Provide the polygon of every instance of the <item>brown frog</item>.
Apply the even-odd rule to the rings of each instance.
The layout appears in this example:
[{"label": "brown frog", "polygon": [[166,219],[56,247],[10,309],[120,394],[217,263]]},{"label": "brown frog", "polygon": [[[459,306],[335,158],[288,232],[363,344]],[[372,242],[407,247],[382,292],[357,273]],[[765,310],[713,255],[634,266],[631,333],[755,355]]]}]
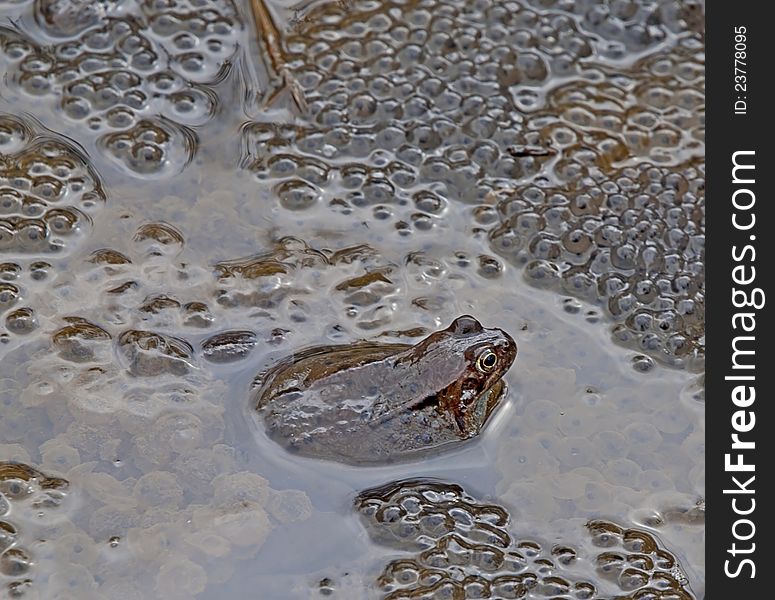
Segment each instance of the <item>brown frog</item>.
[{"label": "brown frog", "polygon": [[448,328],[433,333],[415,345],[364,342],[347,345],[313,347],[284,359],[256,379],[255,405],[263,418],[269,437],[291,450],[305,455],[355,464],[383,462],[411,458],[423,451],[477,436],[506,391],[502,378],[517,355],[516,342],[501,329],[486,329],[472,316],[460,316]]}]

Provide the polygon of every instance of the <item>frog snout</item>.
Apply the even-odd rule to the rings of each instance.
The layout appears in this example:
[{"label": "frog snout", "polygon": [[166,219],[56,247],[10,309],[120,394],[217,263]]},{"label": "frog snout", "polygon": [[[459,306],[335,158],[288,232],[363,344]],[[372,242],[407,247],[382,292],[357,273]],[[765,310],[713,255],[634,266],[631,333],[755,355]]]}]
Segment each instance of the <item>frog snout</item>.
[{"label": "frog snout", "polygon": [[496,347],[501,350],[506,350],[513,349],[515,352],[517,349],[516,343],[509,337],[505,337],[502,339],[498,340],[495,344]]}]

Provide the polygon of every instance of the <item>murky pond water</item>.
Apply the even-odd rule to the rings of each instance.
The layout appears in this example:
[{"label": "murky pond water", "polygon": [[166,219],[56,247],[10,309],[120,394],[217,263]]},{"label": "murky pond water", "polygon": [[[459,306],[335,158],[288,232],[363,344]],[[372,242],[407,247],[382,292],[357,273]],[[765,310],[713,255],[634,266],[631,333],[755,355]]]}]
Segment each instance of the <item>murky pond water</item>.
[{"label": "murky pond water", "polygon": [[[20,0],[0,3],[0,351],[0,596],[27,598],[701,598],[704,594],[704,48],[703,5],[694,2],[433,0],[319,2],[300,6],[196,0]],[[358,467],[288,453],[269,438],[250,401],[255,375],[302,348],[362,340],[412,344],[465,314],[510,333],[520,352],[506,379],[509,392],[481,435],[455,448],[413,461]]]}]

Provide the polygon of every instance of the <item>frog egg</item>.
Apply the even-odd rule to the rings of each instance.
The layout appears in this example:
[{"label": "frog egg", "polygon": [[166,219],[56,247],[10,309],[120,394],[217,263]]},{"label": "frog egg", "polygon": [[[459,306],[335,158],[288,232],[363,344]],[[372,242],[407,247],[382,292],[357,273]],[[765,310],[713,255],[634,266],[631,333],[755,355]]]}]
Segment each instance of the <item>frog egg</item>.
[{"label": "frog egg", "polygon": [[628,425],[623,432],[628,441],[628,446],[630,455],[637,454],[647,454],[655,451],[662,445],[662,437],[657,428],[649,422],[639,422]]},{"label": "frog egg", "polygon": [[177,508],[183,499],[183,489],[178,483],[174,474],[163,471],[155,471],[146,474],[139,478],[135,484],[132,493],[133,497],[137,500],[140,506],[159,507],[172,507]]},{"label": "frog egg", "polygon": [[10,597],[22,597],[26,600],[39,600],[40,597],[37,591],[33,586],[33,583],[31,579],[27,578],[27,579],[14,580],[7,584],[7,587]]},{"label": "frog egg", "polygon": [[553,453],[563,466],[571,468],[579,467],[591,464],[597,459],[597,452],[595,447],[587,438],[581,437],[562,437],[557,444]]},{"label": "frog egg", "polygon": [[0,554],[0,574],[11,577],[17,577],[26,575],[29,571],[32,565],[32,558],[24,549],[17,547],[13,547]]},{"label": "frog egg", "polygon": [[631,485],[635,481],[642,471],[641,467],[633,461],[626,458],[617,458],[607,463],[603,473],[609,482],[619,485]]},{"label": "frog egg", "polygon": [[155,525],[175,523],[179,518],[180,514],[180,510],[171,506],[166,507],[162,506],[153,506],[145,509],[138,521],[138,527],[145,528],[151,527]]},{"label": "frog egg", "polygon": [[96,393],[92,393],[83,388],[74,390],[68,395],[67,404],[68,410],[74,419],[82,423],[94,426],[100,426],[114,419],[122,403],[122,398],[116,394],[100,390]]},{"label": "frog egg", "polygon": [[644,408],[643,403],[645,400],[645,395],[641,394],[637,394],[619,389],[611,393],[611,399],[615,404],[617,410],[616,414],[633,414],[643,412]]},{"label": "frog egg", "polygon": [[561,432],[568,436],[580,436],[587,437],[591,436],[599,430],[600,425],[597,411],[594,407],[587,406],[575,407],[565,410],[557,416],[557,425]]},{"label": "frog egg", "polygon": [[614,459],[624,455],[628,447],[628,441],[626,437],[618,431],[608,430],[597,432],[593,437],[593,442],[598,450],[599,455],[604,459]]},{"label": "frog egg", "polygon": [[560,517],[563,515],[563,511],[553,495],[547,490],[545,485],[541,482],[537,482],[532,485],[516,484],[511,486],[504,496],[504,500],[511,500],[511,502],[519,506],[523,514],[530,515],[533,522],[548,522]]},{"label": "frog egg", "polygon": [[662,433],[667,434],[677,434],[685,431],[689,428],[694,428],[694,423],[698,422],[682,405],[673,404],[669,407],[665,407],[655,412],[653,416],[653,421],[658,430]]},{"label": "frog egg", "polygon": [[184,406],[193,402],[197,399],[197,392],[183,387],[170,386],[157,389],[143,387],[131,388],[125,391],[122,398],[123,410],[120,418],[124,427],[129,431],[137,430],[142,431],[147,430],[148,423],[159,417],[165,410],[173,407]]},{"label": "frog egg", "polygon": [[57,392],[59,392],[59,384],[53,381],[43,380],[37,380],[27,386],[20,396],[21,402],[25,407],[29,408],[43,405],[51,402],[53,398],[57,398]]},{"label": "frog egg", "polygon": [[77,468],[69,474],[75,483],[78,483],[89,496],[102,503],[117,506],[134,506],[134,502],[128,499],[129,495],[124,483],[119,481],[108,473],[92,472],[88,469],[88,465]]},{"label": "frog egg", "polygon": [[300,490],[284,490],[280,491],[273,491],[269,498],[267,509],[272,517],[281,523],[285,523],[304,520],[310,517],[312,513],[312,506],[309,498],[306,493]]},{"label": "frog egg", "polygon": [[0,440],[11,442],[22,441],[29,441],[30,432],[45,430],[45,426],[42,430],[38,420],[44,415],[40,409],[29,409],[22,406],[18,401],[18,390],[16,386],[10,385],[0,386],[0,412],[2,412],[2,419],[0,419]]},{"label": "frog egg", "polygon": [[536,431],[553,431],[556,427],[556,423],[561,410],[557,404],[548,400],[536,400],[527,404],[525,408],[524,420],[526,427]]},{"label": "frog egg", "polygon": [[[191,546],[209,557],[216,558],[227,558],[231,551],[231,543],[224,537],[211,530],[204,529],[189,533],[184,538],[185,543]],[[212,581],[212,573],[210,575]]]},{"label": "frog egg", "polygon": [[641,354],[637,354],[632,357],[631,362],[632,367],[637,371],[643,373],[647,373],[653,370],[655,366],[654,360],[648,356]]},{"label": "frog egg", "polygon": [[212,508],[210,507],[196,510],[193,515],[193,522],[197,527],[210,529],[223,536],[236,546],[257,550],[263,544],[271,529],[271,525],[265,510],[259,505],[253,502],[241,502],[229,505],[224,505]]},{"label": "frog egg", "polygon": [[641,509],[629,511],[629,517],[632,522],[641,526],[651,528],[658,528],[665,525],[665,517],[657,510],[645,508],[641,508]]},{"label": "frog egg", "polygon": [[60,435],[45,442],[39,446],[43,470],[55,470],[61,472],[66,472],[82,463],[79,452],[74,448],[67,444],[65,434]]},{"label": "frog egg", "polygon": [[218,444],[211,449],[199,448],[180,455],[176,458],[172,465],[180,483],[184,489],[193,493],[210,493],[213,481],[218,475],[232,472],[235,466],[234,449],[226,445]]},{"label": "frog egg", "polygon": [[655,469],[648,469],[641,472],[635,481],[635,485],[640,489],[650,492],[662,491],[675,489],[675,483],[662,471]]},{"label": "frog egg", "polygon": [[[100,590],[105,598],[121,598],[124,600],[145,600],[148,596],[141,583],[133,579],[119,579],[112,570],[102,581],[100,585]],[[133,573],[141,572],[139,567]]]},{"label": "frog egg", "polygon": [[41,541],[36,545],[35,550],[36,559],[45,560],[56,560],[58,550],[55,541],[74,533],[85,534],[83,530],[77,527],[68,519],[64,519],[60,518],[47,523],[43,523],[36,531],[39,540],[48,540],[45,543]]},{"label": "frog egg", "polygon": [[182,544],[181,536],[183,532],[182,528],[174,523],[175,515],[170,513],[171,519],[165,522],[141,527],[135,527],[129,530],[126,535],[127,544],[135,556],[141,557],[145,560],[161,561],[181,548]]},{"label": "frog egg", "polygon": [[516,435],[505,443],[497,461],[498,470],[504,475],[505,482],[526,477],[532,477],[539,473],[550,474],[559,471],[559,460],[551,453],[538,443],[535,437]]},{"label": "frog egg", "polygon": [[124,538],[129,530],[133,528],[138,522],[138,517],[137,512],[133,509],[125,507],[103,506],[92,513],[88,526],[88,531],[98,543],[106,541],[113,537]]},{"label": "frog egg", "polygon": [[[676,512],[682,513],[686,518],[691,518],[689,514],[694,513],[698,519],[694,522],[698,525],[704,522],[704,514],[698,507],[698,494],[687,492],[681,492],[674,489],[669,489],[652,493],[634,505],[630,513],[632,520],[648,527],[663,526],[669,521]],[[656,517],[656,524],[650,524],[646,521]],[[680,527],[685,524],[681,522]]]},{"label": "frog egg", "polygon": [[694,431],[684,439],[681,445],[681,451],[685,453],[692,463],[700,465],[704,464],[705,452],[705,435],[703,431]]},{"label": "frog egg", "polygon": [[107,424],[94,426],[78,422],[70,423],[64,435],[68,444],[79,451],[82,460],[89,461],[98,459],[111,461],[115,459],[115,451],[121,440],[122,432],[117,423],[112,421]]},{"label": "frog egg", "polygon": [[269,485],[267,480],[256,474],[245,471],[236,473],[217,476],[213,482],[214,502],[218,504],[230,504],[245,501],[251,501],[265,506],[269,497]]},{"label": "frog egg", "polygon": [[574,471],[566,471],[561,473],[545,478],[542,486],[555,498],[561,500],[574,500],[583,494],[589,478]]},{"label": "frog egg", "polygon": [[186,599],[191,598],[204,591],[208,580],[206,571],[200,566],[181,556],[168,558],[161,567],[157,576],[155,590],[160,597],[172,599]]},{"label": "frog egg", "polygon": [[613,487],[602,482],[595,481],[591,481],[586,484],[583,494],[577,500],[578,506],[583,509],[594,512],[599,511],[601,506],[609,506],[613,497]]},{"label": "frog egg", "polygon": [[95,541],[89,535],[79,530],[55,539],[54,543],[57,559],[86,567],[90,566],[96,561],[99,550]]},{"label": "frog egg", "polygon": [[0,444],[0,456],[2,456],[4,460],[28,464],[32,462],[28,451],[20,444],[13,443],[15,444]]},{"label": "frog egg", "polygon": [[151,470],[162,465],[167,465],[172,458],[172,450],[166,445],[160,444],[158,440],[149,435],[137,434],[132,437],[131,462],[143,471]]},{"label": "frog egg", "polygon": [[175,452],[181,453],[189,451],[203,444],[203,425],[201,421],[196,415],[186,412],[163,415],[154,422],[151,428],[151,437]]}]

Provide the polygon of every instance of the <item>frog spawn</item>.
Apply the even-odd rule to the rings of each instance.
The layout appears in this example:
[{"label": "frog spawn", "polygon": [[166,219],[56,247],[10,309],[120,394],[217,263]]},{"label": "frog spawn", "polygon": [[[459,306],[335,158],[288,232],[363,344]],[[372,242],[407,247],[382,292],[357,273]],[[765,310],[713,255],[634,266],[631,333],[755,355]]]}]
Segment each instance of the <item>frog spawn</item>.
[{"label": "frog spawn", "polygon": [[40,524],[50,522],[67,499],[69,482],[61,478],[49,476],[26,464],[18,462],[0,461],[0,589],[4,589],[7,597],[24,597],[33,585],[35,556],[27,545],[35,543]]},{"label": "frog spawn", "polygon": [[[9,75],[9,84],[29,97],[54,99],[67,118],[84,124],[84,129],[99,137],[99,146],[107,156],[126,169],[130,174],[162,177],[180,171],[193,157],[197,141],[190,127],[204,124],[213,116],[218,98],[206,85],[219,80],[237,49],[242,30],[236,7],[228,0],[205,3],[182,1],[161,4],[152,2],[130,3],[121,1],[95,7],[77,0],[37,0],[31,8],[44,32],[60,41],[50,46],[43,40],[31,39],[13,29],[0,28],[0,59]],[[20,7],[19,13],[26,16],[27,9]]]},{"label": "frog spawn", "polygon": [[[499,88],[508,80],[531,82],[548,78],[544,59],[527,51],[535,21],[550,20],[525,9],[513,29],[525,34],[525,52],[518,57],[507,48],[506,30],[497,24],[504,16],[497,6],[482,4],[471,8],[475,14],[463,18],[456,2],[440,2],[429,10],[415,5],[398,7],[389,4],[376,11],[365,3],[343,8],[333,3],[321,7],[302,22],[312,24],[288,36],[289,62],[309,102],[309,124],[302,127],[252,122],[242,131],[246,166],[261,179],[274,182],[281,206],[293,210],[308,210],[319,204],[344,215],[370,213],[376,220],[391,221],[398,236],[431,231],[445,213],[449,200],[479,204],[493,187],[488,177],[506,177],[536,173],[537,161],[530,157],[515,158],[508,149],[519,141],[523,118]],[[508,63],[509,56],[514,62],[507,74],[500,73],[499,63]],[[391,21],[394,14],[406,15],[399,24]],[[432,19],[433,10],[442,11],[439,17]],[[456,18],[464,29],[456,32]],[[367,72],[364,63],[374,64]]]},{"label": "frog spawn", "polygon": [[[318,250],[295,238],[282,238],[265,254],[218,263],[211,270],[194,268],[176,261],[184,246],[184,237],[167,223],[146,223],[137,229],[130,247],[121,249],[103,248],[91,253],[86,259],[90,295],[98,300],[87,319],[76,314],[60,318],[64,323],[53,333],[52,340],[60,358],[71,363],[99,362],[108,370],[114,346],[120,362],[133,376],[146,377],[185,375],[202,369],[200,358],[213,363],[226,364],[245,359],[257,344],[277,345],[286,341],[289,331],[276,326],[266,310],[280,306],[289,312],[293,321],[300,324],[306,321],[312,309],[306,303],[322,270],[342,270],[339,280],[333,284],[333,294],[341,299],[341,311],[356,320],[364,330],[389,322],[384,316],[375,322],[373,317],[385,314],[386,300],[398,290],[388,276],[393,267],[379,266],[369,246]],[[108,324],[117,306],[131,314],[137,327],[121,329]],[[225,323],[256,323],[255,313],[249,322],[244,318],[245,309],[258,310],[262,326],[256,330],[224,328]],[[217,326],[218,330],[203,338],[206,331]],[[179,289],[169,285],[171,280],[180,282]],[[332,338],[337,339],[337,331],[331,331]]]},{"label": "frog spawn", "polygon": [[[216,278],[209,270],[188,269],[177,261],[185,243],[182,234],[166,223],[144,223],[121,249],[103,248],[85,256],[85,280],[97,292],[88,296],[97,301],[88,317],[68,316],[52,334],[52,349],[32,350],[33,355],[21,362],[19,378],[32,382],[24,390],[9,386],[0,431],[13,427],[9,439],[17,440],[24,431],[49,431],[45,440],[24,439],[25,445],[38,443],[46,467],[65,473],[87,506],[77,522],[49,532],[51,539],[34,557],[51,576],[45,586],[46,594],[68,589],[77,594],[90,594],[99,582],[100,593],[188,598],[199,593],[208,585],[222,583],[232,576],[237,561],[253,558],[274,526],[307,518],[312,509],[305,493],[295,490],[272,490],[264,479],[249,473],[238,473],[234,449],[224,444],[223,387],[207,379],[202,359],[214,362],[239,360],[251,346],[245,331],[223,331],[206,336],[216,317],[224,318],[211,296]],[[120,301],[141,325],[129,329],[117,325],[108,317]],[[204,341],[194,345],[168,333],[169,329],[186,333]],[[203,291],[207,302],[185,301],[185,295]],[[179,273],[186,273],[179,289],[165,285]],[[163,283],[167,294],[152,294],[155,283]],[[114,553],[122,552],[122,568],[116,568]],[[49,424],[38,426],[27,422],[34,416]],[[146,581],[137,581],[136,572],[150,573]],[[282,339],[282,332],[266,332],[273,340]],[[17,414],[28,418],[20,423]]]},{"label": "frog spawn", "polygon": [[385,600],[432,598],[572,598],[582,600],[598,598],[692,600],[694,596],[676,558],[646,531],[625,528],[602,520],[590,521],[586,527],[592,539],[577,549],[564,543],[548,547],[532,539],[517,539],[510,532],[509,514],[503,507],[478,501],[457,485],[433,480],[403,480],[361,492],[354,503],[361,520],[373,542],[407,554],[403,557],[390,560],[376,582]]},{"label": "frog spawn", "polygon": [[101,208],[107,199],[101,181],[81,151],[70,143],[50,133],[40,133],[38,125],[30,120],[0,113],[0,317],[4,319],[5,331],[0,332],[0,342],[10,342],[12,336],[26,335],[38,327],[38,322],[34,309],[27,303],[47,285],[47,280],[56,267],[49,261],[71,252],[90,233],[91,215]]},{"label": "frog spawn", "polygon": [[55,135],[37,133],[33,123],[7,114],[0,114],[0,256],[43,256],[66,251],[72,247],[72,241],[87,232],[90,224],[89,214],[100,208],[107,199],[100,180],[81,151]]},{"label": "frog spawn", "polygon": [[[513,263],[524,266],[528,282],[603,305],[605,312],[618,323],[612,330],[614,340],[662,362],[699,371],[704,367],[704,76],[703,47],[690,36],[668,52],[654,54],[637,62],[631,70],[611,71],[602,83],[569,83],[552,92],[546,108],[537,112],[527,126],[535,131],[537,144],[562,148],[561,158],[545,165],[546,177],[497,192],[500,223],[488,232],[493,250]],[[648,359],[633,358],[634,368],[648,371]]]},{"label": "frog spawn", "polygon": [[[214,399],[220,388],[209,386],[214,397],[203,397],[200,389],[207,379],[191,346],[164,331],[170,323],[170,312],[175,311],[181,322],[188,318],[195,319],[192,329],[200,332],[208,307],[175,301],[165,296],[144,298],[137,310],[140,320],[136,326],[117,326],[112,319],[113,312],[125,302],[129,304],[135,274],[142,282],[150,279],[135,270],[143,266],[162,278],[167,277],[170,257],[180,250],[182,236],[164,223],[146,223],[137,229],[129,253],[105,248],[95,251],[86,257],[83,284],[87,289],[95,285],[87,295],[97,302],[84,312],[59,317],[54,323],[50,348],[29,347],[30,356],[20,364],[19,377],[32,383],[16,394],[18,401],[8,406],[7,416],[14,422],[16,413],[41,419],[50,423],[32,430],[51,430],[53,421],[57,423],[54,433],[65,466],[74,467],[80,459],[122,463],[129,455],[147,465],[156,465],[158,460],[171,460],[177,453],[197,449],[203,444],[215,444],[223,434],[222,408]],[[60,288],[67,297],[67,282],[61,282]]]},{"label": "frog spawn", "polygon": [[[0,461],[0,584],[9,597],[57,597],[63,593],[92,598],[99,584],[100,597],[128,597],[158,595],[170,598],[189,598],[203,591],[206,585],[222,583],[232,575],[235,560],[252,560],[274,527],[308,518],[312,508],[305,494],[296,490],[273,490],[265,479],[252,473],[235,471],[233,460],[222,462],[203,488],[183,488],[187,481],[185,470],[150,471],[138,478],[118,479],[85,463],[71,468],[67,480],[47,475],[25,463]],[[56,516],[74,488],[91,510],[90,517],[77,523]],[[37,567],[48,576],[43,581],[37,575]],[[115,553],[121,553],[121,566],[116,564]],[[147,578],[136,578],[139,571],[149,574]],[[44,454],[51,454],[52,444],[47,444]]]},{"label": "frog spawn", "polygon": [[682,163],[704,158],[704,48],[694,37],[688,37],[667,50],[646,56],[627,69],[600,65],[594,77],[568,82],[558,87],[547,97],[545,105],[531,114],[525,123],[527,130],[525,136],[538,147],[558,149],[559,159],[544,165],[547,171],[544,175],[565,182],[579,175],[579,170],[591,163],[603,169],[647,161],[659,166],[681,167]]},{"label": "frog spawn", "polygon": [[525,277],[532,283],[591,302],[602,302],[606,313],[620,323],[612,331],[616,341],[669,364],[701,370],[704,357],[704,179],[701,165],[687,165],[679,174],[645,163],[635,167],[621,169],[608,176],[591,169],[588,178],[556,187],[524,186],[505,194],[498,205],[503,222],[489,232],[493,248],[516,264],[525,264]]},{"label": "frog spawn", "polygon": [[[353,324],[356,337],[365,332],[380,332],[381,336],[412,338],[423,335],[423,329],[411,328],[405,331],[385,330],[404,310],[414,306],[430,312],[438,312],[449,306],[453,295],[448,291],[427,295],[427,288],[441,280],[466,279],[478,284],[483,280],[500,277],[504,270],[502,261],[485,253],[476,256],[460,251],[453,252],[446,260],[440,260],[423,251],[409,252],[401,257],[402,267],[380,255],[375,248],[365,244],[332,248],[320,242],[314,243],[291,237],[284,237],[274,242],[273,247],[262,254],[216,264],[215,270],[218,280],[216,295],[221,310],[253,310],[257,316],[267,317],[270,310],[278,310],[286,316],[286,323],[310,323],[310,315],[330,313],[333,305],[335,324],[325,331],[326,338],[336,342],[349,342],[354,338],[345,336],[346,323]],[[329,294],[322,304],[315,296],[321,278],[330,279]],[[401,275],[402,269],[411,281],[405,284]]]},{"label": "frog spawn", "polygon": [[[133,484],[129,480],[130,496],[137,504],[131,509],[117,510],[107,504],[98,510],[89,525],[90,534],[97,539],[118,539],[119,546],[125,546],[130,554],[131,568],[108,572],[108,564],[96,566],[105,573],[105,588],[129,587],[137,594],[155,593],[163,597],[186,598],[201,593],[207,585],[220,585],[231,577],[237,562],[253,560],[270,533],[276,526],[307,518],[312,510],[306,494],[291,490],[278,491],[270,488],[266,480],[252,473],[234,471],[233,460],[228,461],[225,454],[221,454],[223,471],[215,473],[205,486],[193,488],[195,503],[183,496],[181,485],[185,481],[184,473],[176,468],[174,473],[157,471],[146,474]],[[146,582],[138,581],[136,575],[138,569],[152,574]],[[293,506],[295,511],[284,510],[283,506]]]},{"label": "frog spawn", "polygon": [[[209,361],[223,363],[244,358],[257,343],[279,344],[286,340],[289,330],[278,326],[270,311],[281,310],[293,323],[304,324],[315,311],[310,304],[322,274],[333,279],[332,296],[336,299],[340,317],[347,317],[363,330],[374,329],[389,322],[395,309],[393,305],[401,290],[389,275],[393,269],[367,245],[318,249],[297,238],[285,237],[270,243],[265,253],[217,263],[210,270],[178,262],[184,246],[183,236],[165,223],[148,223],[137,229],[132,251],[104,248],[92,253],[87,260],[93,265],[87,278],[104,311],[106,305],[117,305],[130,312],[147,332],[180,331],[199,337],[208,329],[218,327],[219,331],[201,342],[202,355]],[[180,359],[189,360],[191,352],[178,344]],[[257,319],[264,324],[258,332],[244,328],[255,324]],[[333,340],[342,336],[335,331],[330,331]],[[227,328],[228,322],[237,325],[236,329]]]},{"label": "frog spawn", "polygon": [[24,336],[34,331],[39,326],[35,312],[30,306],[19,306],[21,300],[23,300],[28,286],[23,284],[30,282],[33,289],[41,281],[46,279],[52,266],[44,261],[37,261],[30,264],[27,271],[23,271],[21,265],[14,262],[0,263],[0,314],[3,318],[5,329],[0,335],[0,343],[7,344],[11,342],[13,336]]},{"label": "frog spawn", "polygon": [[[334,249],[315,247],[297,238],[285,237],[276,241],[273,248],[267,253],[217,264],[215,268],[218,279],[218,304],[224,309],[245,308],[258,309],[263,316],[267,311],[281,307],[291,322],[300,325],[306,322],[315,311],[312,303],[317,301],[313,296],[318,286],[317,282],[323,273],[333,278],[331,293],[341,317],[353,322],[358,329],[369,331],[378,329],[391,321],[401,301],[401,286],[390,276],[395,267],[379,257],[374,249],[365,244]],[[336,325],[327,333],[333,341],[342,338],[341,326]]]},{"label": "frog spawn", "polygon": [[[615,323],[614,340],[672,366],[701,370],[704,356],[704,276],[702,270],[704,231],[704,34],[697,4],[653,3],[541,3],[534,12],[531,3],[480,2],[463,8],[459,3],[439,1],[430,6],[400,6],[401,22],[394,21],[390,2],[377,10],[368,3],[329,3],[304,14],[287,37],[288,63],[309,104],[308,120],[292,125],[253,121],[243,128],[243,164],[260,180],[273,184],[277,205],[288,211],[369,219],[372,228],[404,238],[434,231],[462,215],[475,238],[489,237],[492,251],[524,268],[528,282],[601,304]],[[497,257],[484,257],[479,274],[495,278],[504,270]],[[638,194],[644,204],[606,210],[609,197],[615,202]],[[646,219],[660,220],[656,231],[644,231]],[[531,205],[519,218],[516,199]],[[642,252],[647,265],[630,264]]]},{"label": "frog spawn", "polygon": [[[92,252],[86,259],[91,296],[99,299],[87,319],[74,314],[60,319],[65,323],[51,335],[59,357],[70,363],[83,363],[94,381],[116,371],[109,358],[115,350],[121,365],[134,377],[181,376],[199,373],[204,366],[200,359],[224,365],[246,358],[257,344],[277,345],[286,342],[291,331],[274,325],[267,311],[282,306],[294,323],[304,324],[314,309],[306,302],[324,270],[331,279],[332,297],[337,299],[338,310],[360,330],[381,330],[391,322],[401,288],[394,277],[395,265],[388,266],[366,245],[334,249],[316,249],[295,238],[282,238],[265,254],[215,264],[211,274],[175,262],[185,243],[181,234],[165,223],[148,223],[139,227],[133,238],[132,252],[105,248]],[[408,258],[418,280],[443,276],[447,268],[416,253]],[[265,325],[255,330],[223,328],[203,339],[204,332],[218,324],[232,322],[247,324],[243,316],[246,309],[256,311],[250,323],[265,319]],[[123,330],[107,324],[117,305],[130,312],[138,326]],[[381,335],[397,338],[415,338],[428,332],[423,328],[412,328],[405,331],[383,331]],[[325,333],[332,341],[350,341],[343,327],[335,325]],[[417,297],[410,302],[428,309],[441,299]],[[181,281],[180,294],[173,293],[169,278]],[[456,261],[466,267],[471,263],[459,252]],[[90,363],[99,364],[103,374],[99,377]],[[163,285],[157,286],[147,277],[151,273]],[[167,333],[185,331],[185,335]]]},{"label": "frog spawn", "polygon": [[657,2],[628,2],[624,3],[604,2],[573,2],[565,0],[527,0],[526,4],[540,10],[552,9],[566,11],[578,22],[583,30],[595,35],[593,42],[594,54],[608,60],[620,60],[631,54],[640,53],[657,47],[665,42],[671,34],[677,35],[689,30],[704,35],[704,22],[701,4],[694,0],[679,3],[668,0],[661,0]]}]

